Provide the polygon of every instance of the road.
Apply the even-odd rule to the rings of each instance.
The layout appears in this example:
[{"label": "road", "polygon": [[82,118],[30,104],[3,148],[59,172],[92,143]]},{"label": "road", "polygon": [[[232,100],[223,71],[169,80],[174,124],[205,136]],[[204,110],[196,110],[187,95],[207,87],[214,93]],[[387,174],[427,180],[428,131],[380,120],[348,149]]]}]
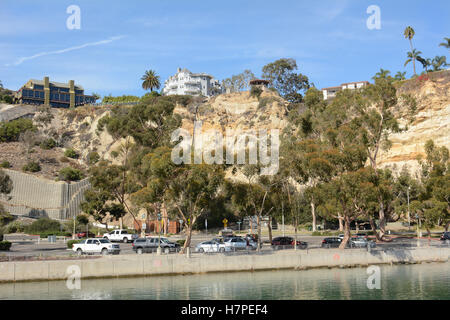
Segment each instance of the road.
[{"label": "road", "polygon": [[[65,256],[76,255],[72,250],[67,249],[67,244],[61,240],[59,240],[55,243],[51,243],[46,240],[40,240],[39,243],[32,237],[25,237],[20,236],[16,237],[8,237],[8,240],[13,243],[9,252],[4,252],[0,253],[0,259],[2,256],[4,261],[5,257],[46,257]],[[419,246],[428,246],[428,239],[422,239],[420,240],[414,239],[394,238],[392,242],[377,244],[377,249],[402,248],[409,248]],[[298,240],[304,241],[308,243],[308,248],[320,248],[322,240],[326,237],[320,236],[298,236]],[[194,235],[191,244],[191,248],[195,248],[198,243],[212,239],[215,236],[199,235]],[[130,243],[120,243],[121,254],[135,254]],[[437,240],[433,239],[429,244],[433,246],[450,245]],[[263,250],[267,251],[271,250],[271,246],[267,243],[263,243]],[[170,240],[175,241],[181,237],[179,236],[172,237],[169,237]],[[262,237],[263,241],[268,241],[268,237]]]}]

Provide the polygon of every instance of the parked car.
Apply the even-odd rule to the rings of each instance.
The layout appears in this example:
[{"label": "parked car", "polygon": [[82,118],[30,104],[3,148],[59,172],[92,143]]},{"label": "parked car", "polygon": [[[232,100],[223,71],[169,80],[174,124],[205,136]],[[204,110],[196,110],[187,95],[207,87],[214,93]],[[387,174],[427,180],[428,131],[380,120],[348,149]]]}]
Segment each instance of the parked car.
[{"label": "parked car", "polygon": [[239,250],[252,249],[252,250],[256,248],[254,245],[247,245],[247,240],[243,238],[239,237],[229,237],[231,238],[226,238],[224,239],[225,251],[235,251]]},{"label": "parked car", "polygon": [[[271,246],[272,245],[274,249],[287,249],[294,248],[295,240],[294,238],[290,237],[277,237],[272,240]],[[308,244],[305,242],[297,240],[297,247],[298,247],[302,249],[306,249]]]},{"label": "parked car", "polygon": [[[132,249],[138,254],[153,252],[156,252],[158,247],[158,241],[159,237],[150,237],[148,238],[139,238],[134,240],[132,244]],[[179,243],[170,242],[167,238],[161,237],[160,240],[160,246],[163,252],[175,252],[179,251],[180,247]]]},{"label": "parked car", "polygon": [[199,243],[195,248],[195,252],[205,253],[206,252],[225,252],[225,244],[214,240],[209,240],[211,241],[207,241]]},{"label": "parked car", "polygon": [[95,236],[96,235],[90,232],[87,235],[87,232],[80,232],[76,234],[76,237],[79,238],[94,238]]},{"label": "parked car", "polygon": [[321,248],[334,248],[339,247],[342,241],[342,238],[338,237],[329,237],[322,240]]},{"label": "parked car", "polygon": [[362,237],[351,237],[353,238],[349,241],[351,247],[355,247],[359,248],[363,247],[367,248],[367,246],[374,247],[376,246],[375,242],[371,241],[368,241],[366,238]]},{"label": "parked car", "polygon": [[93,238],[89,238],[77,243],[73,244],[72,249],[75,252],[79,255],[86,254],[91,254],[100,253],[104,255],[109,254],[120,254],[120,245],[111,243],[109,240],[100,238],[100,239]]},{"label": "parked car", "polygon": [[445,232],[441,235],[440,240],[444,241],[448,240],[446,241],[450,240],[450,232],[448,231],[449,232]]},{"label": "parked car", "polygon": [[138,235],[129,233],[127,230],[126,230],[118,229],[120,230],[115,230],[108,233],[105,233],[102,237],[111,241],[120,241],[126,243],[129,241],[132,241],[138,238]]}]

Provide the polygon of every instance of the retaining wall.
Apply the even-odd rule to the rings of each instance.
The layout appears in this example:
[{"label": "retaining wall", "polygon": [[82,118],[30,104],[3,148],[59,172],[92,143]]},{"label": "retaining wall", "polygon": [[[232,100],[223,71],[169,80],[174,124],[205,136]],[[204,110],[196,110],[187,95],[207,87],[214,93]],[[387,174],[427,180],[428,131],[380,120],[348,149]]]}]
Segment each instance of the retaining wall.
[{"label": "retaining wall", "polygon": [[137,276],[192,274],[215,272],[226,272],[289,269],[303,269],[325,267],[346,267],[365,266],[377,264],[418,263],[425,262],[447,262],[450,255],[450,248],[424,248],[420,249],[405,250],[401,249],[369,252],[361,249],[343,250],[326,250],[316,249],[305,251],[298,251],[288,250],[271,254],[256,254],[229,256],[221,254],[213,255],[196,255],[188,258],[184,255],[164,255],[158,256],[153,254],[108,256],[96,259],[55,261],[5,262],[0,262],[0,282],[64,280],[68,277],[68,267],[74,265],[79,266],[81,273],[81,278],[99,278]]},{"label": "retaining wall", "polygon": [[5,173],[10,177],[13,183],[13,190],[9,195],[0,197],[0,202],[11,214],[23,216],[36,217],[49,217],[55,219],[68,219],[73,217],[81,212],[80,204],[84,199],[84,191],[91,187],[87,178],[78,182],[58,182],[38,177],[28,174],[8,169],[4,169]]}]

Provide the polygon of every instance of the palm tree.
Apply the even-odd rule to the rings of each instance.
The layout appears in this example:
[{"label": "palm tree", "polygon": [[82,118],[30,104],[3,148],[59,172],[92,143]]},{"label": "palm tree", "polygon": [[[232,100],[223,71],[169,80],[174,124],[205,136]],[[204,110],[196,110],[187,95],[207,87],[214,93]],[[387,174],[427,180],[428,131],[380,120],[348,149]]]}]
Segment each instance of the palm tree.
[{"label": "palm tree", "polygon": [[411,50],[413,51],[407,53],[407,55],[408,59],[406,61],[404,65],[406,67],[407,64],[412,61],[413,63],[414,76],[415,74],[416,76],[415,62],[422,52],[415,49]]},{"label": "palm tree", "polygon": [[385,70],[381,68],[380,67],[380,71],[376,73],[374,77],[372,77],[372,79],[381,78],[387,78],[389,76],[390,72],[389,70]]},{"label": "palm tree", "polygon": [[[405,38],[409,39],[410,42],[411,52],[415,52],[414,51],[412,43],[412,40],[415,34],[415,33],[414,29],[410,26],[409,26],[405,28],[404,33]],[[413,65],[414,75],[416,75],[415,64],[415,56],[412,61],[413,61]],[[406,67],[406,64],[405,65]]]},{"label": "palm tree", "polygon": [[406,78],[406,72],[402,72],[398,71],[395,76],[394,78],[399,81],[407,79]]},{"label": "palm tree", "polygon": [[449,65],[446,60],[446,56],[437,56],[432,60],[431,64],[433,67],[433,71],[439,71],[443,69],[445,67]]},{"label": "palm tree", "polygon": [[159,89],[161,85],[159,80],[160,78],[156,73],[154,70],[149,70],[145,72],[146,73],[142,76],[141,80],[143,80],[142,87],[145,91],[146,90],[150,89],[151,92],[153,92],[153,89]]},{"label": "palm tree", "polygon": [[442,46],[448,49],[450,49],[450,38],[445,37],[444,40],[444,42],[440,43],[439,46]]},{"label": "palm tree", "polygon": [[432,65],[431,59],[429,58],[425,59],[420,56],[416,56],[418,57],[416,58],[422,65],[425,70],[425,72],[428,72],[428,67]]},{"label": "palm tree", "polygon": [[0,88],[3,88],[3,85],[1,79],[0,82]]}]

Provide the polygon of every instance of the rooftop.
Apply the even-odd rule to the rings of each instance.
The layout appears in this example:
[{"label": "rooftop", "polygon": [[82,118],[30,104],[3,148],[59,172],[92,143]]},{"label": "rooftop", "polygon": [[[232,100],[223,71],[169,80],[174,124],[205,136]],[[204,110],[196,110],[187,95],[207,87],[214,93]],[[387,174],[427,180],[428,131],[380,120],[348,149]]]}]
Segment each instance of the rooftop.
[{"label": "rooftop", "polygon": [[[70,87],[69,83],[60,83],[62,82],[49,81],[50,85],[52,85],[58,87],[66,88],[70,88]],[[45,84],[43,80],[40,80],[32,79],[28,81],[31,82],[34,84],[40,85],[44,85]],[[75,84],[75,88],[76,88],[80,90],[84,90],[84,88],[80,85]]]}]

